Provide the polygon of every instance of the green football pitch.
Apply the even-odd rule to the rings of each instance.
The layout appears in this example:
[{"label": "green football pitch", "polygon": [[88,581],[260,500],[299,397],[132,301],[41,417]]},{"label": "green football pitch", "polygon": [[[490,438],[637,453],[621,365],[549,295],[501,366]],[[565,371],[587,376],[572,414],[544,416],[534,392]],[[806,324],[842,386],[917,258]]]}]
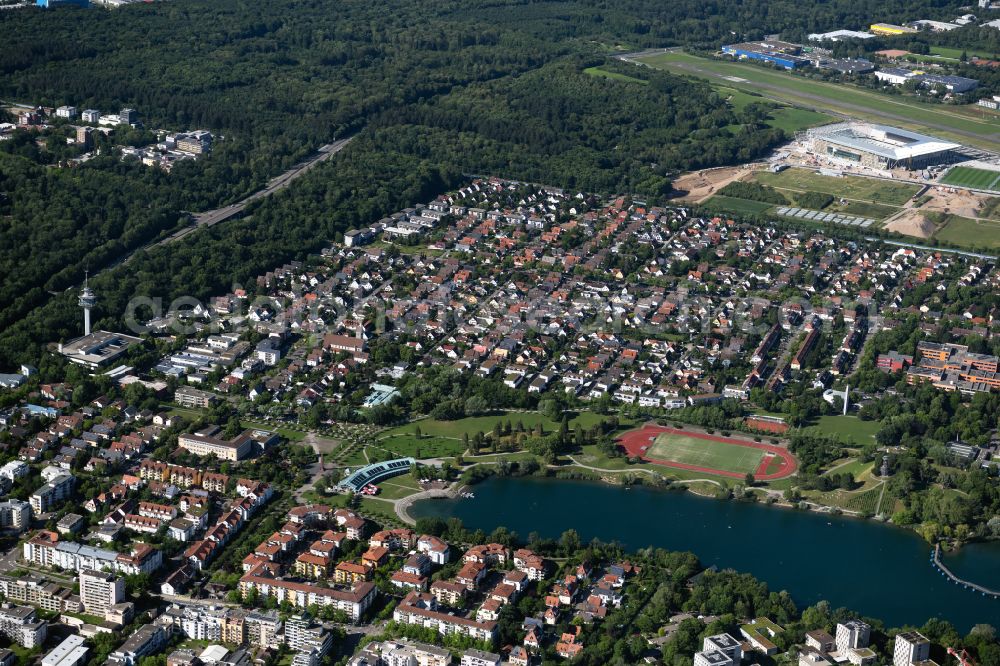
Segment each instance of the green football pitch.
[{"label": "green football pitch", "polygon": [[1000,191],[1000,171],[968,167],[957,166],[950,169],[940,182],[947,185],[953,185],[981,190]]},{"label": "green football pitch", "polygon": [[654,442],[647,452],[647,456],[651,459],[677,462],[682,464],[740,474],[756,472],[765,453],[760,449],[707,439],[669,433],[661,433],[655,438]]}]

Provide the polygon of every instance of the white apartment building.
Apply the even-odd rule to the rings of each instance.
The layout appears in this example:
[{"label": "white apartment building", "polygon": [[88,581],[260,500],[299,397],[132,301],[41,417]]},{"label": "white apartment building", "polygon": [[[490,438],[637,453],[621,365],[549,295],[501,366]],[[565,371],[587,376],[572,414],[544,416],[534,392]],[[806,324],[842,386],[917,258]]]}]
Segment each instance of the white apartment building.
[{"label": "white apartment building", "polygon": [[228,610],[220,607],[198,606],[187,606],[171,605],[158,620],[161,625],[174,628],[189,639],[218,642],[223,641],[223,628],[228,616]]},{"label": "white apartment building", "polygon": [[864,648],[868,647],[870,639],[870,626],[859,620],[851,620],[844,623],[837,623],[835,638],[838,653],[845,654],[851,649],[856,648]]},{"label": "white apartment building", "polygon": [[276,647],[281,643],[279,634],[282,628],[282,622],[276,611],[255,611],[247,614],[245,619],[246,639],[250,645],[267,648]]},{"label": "white apartment building", "polygon": [[345,612],[356,623],[372,604],[377,596],[377,587],[369,581],[358,583],[349,591],[327,588],[305,583],[274,579],[256,575],[252,570],[240,580],[240,592],[244,598],[254,589],[260,596],[273,596],[279,604],[286,600],[298,608],[306,608],[314,604],[321,606],[329,606]]},{"label": "white apartment building", "polygon": [[254,441],[249,433],[245,432],[232,440],[225,440],[210,436],[197,433],[180,435],[178,439],[178,445],[196,455],[203,456],[214,455],[221,460],[237,461],[248,457],[254,448]]},{"label": "white apartment building", "polygon": [[27,502],[12,499],[0,502],[0,528],[9,528],[22,531],[30,527],[31,517],[31,505]]},{"label": "white apartment building", "polygon": [[474,649],[468,649],[463,654],[460,662],[460,666],[500,666],[501,662],[501,658],[499,654],[492,653]]},{"label": "white apartment building", "polygon": [[733,662],[732,659],[725,654],[716,650],[711,650],[694,653],[693,666],[739,666],[739,664]]},{"label": "white apartment building", "polygon": [[22,555],[25,560],[44,567],[59,567],[68,571],[79,572],[85,569],[106,570],[126,575],[142,573],[153,574],[162,564],[162,552],[142,543],[135,544],[132,552],[127,554],[74,543],[54,540],[52,533],[41,531],[24,543]]},{"label": "white apartment building", "polygon": [[739,666],[742,659],[742,650],[740,642],[729,634],[720,634],[707,637],[703,640],[703,650],[694,655],[694,666]]},{"label": "white apartment building", "polygon": [[415,642],[405,639],[398,640],[387,640],[381,643],[370,644],[366,649],[366,654],[377,659],[379,664],[384,664],[388,666],[448,666],[452,663],[450,652],[446,649],[425,643]]},{"label": "white apartment building", "polygon": [[0,467],[0,477],[6,478],[13,482],[29,473],[30,469],[28,465],[24,462],[19,460],[15,460],[7,463]]},{"label": "white apartment building", "polygon": [[[69,474],[65,474],[60,468],[60,475],[51,477],[47,483],[33,493],[29,498],[31,506],[36,515],[50,511],[54,507],[72,496],[76,478]],[[57,468],[46,468],[43,472],[43,478],[48,470]]]},{"label": "white apartment building", "polygon": [[79,591],[82,604],[85,612],[102,617],[106,616],[113,606],[124,601],[125,597],[124,581],[110,573],[91,569],[85,569],[79,573]]},{"label": "white apartment building", "polygon": [[43,644],[47,635],[47,623],[38,619],[34,608],[6,603],[0,606],[0,633],[24,648],[32,649]]},{"label": "white apartment building", "polygon": [[86,661],[86,657],[89,651],[88,647],[84,646],[84,637],[72,633],[42,659],[42,666],[79,666]]},{"label": "white apartment building", "polygon": [[899,633],[895,639],[893,658],[893,666],[910,666],[915,663],[923,661],[929,658],[930,642],[921,634],[915,631]]}]

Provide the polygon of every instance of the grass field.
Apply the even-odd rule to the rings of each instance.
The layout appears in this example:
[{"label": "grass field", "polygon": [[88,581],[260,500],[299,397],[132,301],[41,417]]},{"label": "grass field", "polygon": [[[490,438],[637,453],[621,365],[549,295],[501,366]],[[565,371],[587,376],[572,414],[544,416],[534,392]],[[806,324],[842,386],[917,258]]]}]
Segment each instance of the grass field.
[{"label": "grass field", "polygon": [[710,475],[705,472],[688,470],[660,465],[646,461],[638,464],[629,462],[626,457],[608,457],[601,452],[596,445],[586,445],[582,447],[581,452],[572,456],[576,460],[583,464],[599,468],[603,470],[610,470],[620,472],[636,471],[640,469],[648,470],[669,478],[674,478],[680,480],[686,480],[703,479]]},{"label": "grass field", "polygon": [[[468,417],[451,421],[424,419],[384,431],[381,435],[388,437],[414,433],[418,427],[423,435],[460,439],[465,432],[472,438],[477,432],[490,433],[497,422],[504,423],[509,420],[514,426],[519,422],[527,428],[537,426],[540,422],[548,433],[559,428],[559,424],[537,412],[512,412],[495,415],[476,417]],[[589,427],[597,424],[605,417],[591,412],[582,412],[569,421],[571,430],[578,422],[584,427]]]},{"label": "grass field", "polygon": [[407,474],[384,481],[378,485],[380,492],[378,496],[384,499],[399,499],[413,494],[420,491],[421,489],[417,481],[411,478],[409,474]]},{"label": "grass field", "polygon": [[458,439],[426,435],[418,439],[413,433],[402,433],[377,440],[377,446],[390,451],[401,457],[413,457],[419,459],[443,457],[450,457],[463,453],[464,447],[462,441]]},{"label": "grass field", "polygon": [[840,465],[834,464],[827,473],[836,474],[842,474],[849,473],[853,475],[856,481],[861,481],[864,476],[874,467],[874,462],[864,462],[859,459],[853,459]]},{"label": "grass field", "polygon": [[950,169],[940,182],[944,184],[981,190],[996,191],[1000,192],[1000,171],[995,171],[970,167],[957,166]]},{"label": "grass field", "polygon": [[[964,52],[963,49],[938,46],[931,46],[929,49],[931,54],[954,60],[959,60],[962,56]],[[967,53],[969,57],[980,54],[974,53]]]},{"label": "grass field", "polygon": [[810,428],[822,433],[840,435],[847,440],[861,446],[872,443],[875,435],[881,427],[880,421],[864,421],[856,417],[838,415],[836,416],[820,416],[815,423],[810,424]]},{"label": "grass field", "polygon": [[770,119],[767,124],[772,127],[783,130],[790,134],[809,128],[819,126],[830,122],[834,119],[829,115],[806,109],[788,106],[779,108],[771,112]]},{"label": "grass field", "polygon": [[780,189],[799,191],[812,191],[830,194],[837,197],[889,206],[901,206],[919,191],[919,186],[911,184],[893,182],[858,176],[849,176],[838,177],[821,175],[807,169],[787,169],[779,173],[762,171],[755,174],[755,180],[759,183]]},{"label": "grass field", "polygon": [[876,219],[884,219],[897,212],[900,209],[890,206],[864,202],[849,201],[843,204],[839,202],[835,202],[823,210],[830,212],[841,212],[847,214]]},{"label": "grass field", "polygon": [[951,243],[962,247],[988,249],[994,250],[1000,248],[1000,221],[996,222],[969,219],[955,215],[948,215],[944,223],[934,235],[935,239]]},{"label": "grass field", "polygon": [[759,214],[772,208],[773,204],[736,198],[723,195],[714,195],[702,205],[707,209],[715,211],[749,214]]},{"label": "grass field", "polygon": [[749,447],[670,433],[664,433],[657,436],[647,454],[653,459],[671,461],[729,472],[745,474],[755,472],[759,467],[764,451]]},{"label": "grass field", "polygon": [[286,428],[278,427],[261,422],[247,421],[240,421],[244,427],[253,428],[275,432],[289,441],[296,442],[303,440],[307,433],[298,430],[294,430]]},{"label": "grass field", "polygon": [[986,199],[981,210],[978,211],[977,217],[1000,220],[1000,197],[991,197]]},{"label": "grass field", "polygon": [[617,72],[613,72],[605,70],[600,67],[590,67],[583,70],[584,73],[588,75],[620,81],[633,83],[637,83],[643,85],[648,85],[648,81],[633,77],[628,76]]},{"label": "grass field", "polygon": [[893,97],[847,84],[828,83],[805,78],[754,65],[699,57],[684,53],[673,52],[642,58],[642,63],[683,75],[699,76],[726,86],[764,94],[784,102],[809,109],[835,112],[876,122],[905,127],[956,140],[990,150],[1000,150],[1000,142],[995,137],[996,130],[995,121],[979,118],[972,114],[903,97]]}]

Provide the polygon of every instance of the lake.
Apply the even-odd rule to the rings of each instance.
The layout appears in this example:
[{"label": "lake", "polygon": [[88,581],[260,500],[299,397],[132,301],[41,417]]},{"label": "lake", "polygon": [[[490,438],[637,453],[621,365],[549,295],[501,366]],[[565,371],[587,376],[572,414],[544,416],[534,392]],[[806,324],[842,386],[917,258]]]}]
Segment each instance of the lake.
[{"label": "lake", "polygon": [[[834,607],[844,606],[863,614],[882,619],[888,626],[921,625],[932,616],[950,621],[964,634],[977,622],[1000,626],[1000,599],[988,598],[951,583],[930,565],[931,547],[912,531],[871,521],[772,507],[760,504],[721,501],[685,493],[639,487],[625,488],[601,483],[531,478],[492,478],[471,488],[476,499],[428,500],[416,503],[409,511],[413,517],[459,517],[468,528],[489,531],[503,525],[525,538],[533,531],[546,538],[557,538],[565,529],[575,529],[583,540],[619,541],[632,551],[649,545],[676,551],[692,550],[704,564],[751,573],[775,590],[787,589],[801,609],[825,598]],[[944,560],[957,576],[1000,589],[1000,543],[974,544]]]}]

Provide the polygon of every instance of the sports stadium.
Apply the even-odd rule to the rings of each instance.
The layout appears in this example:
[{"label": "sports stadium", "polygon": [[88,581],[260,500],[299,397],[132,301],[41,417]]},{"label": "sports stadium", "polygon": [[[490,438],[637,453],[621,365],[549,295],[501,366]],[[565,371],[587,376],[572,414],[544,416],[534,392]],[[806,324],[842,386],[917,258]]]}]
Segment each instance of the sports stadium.
[{"label": "sports stadium", "polygon": [[809,130],[806,144],[814,153],[823,157],[877,169],[891,169],[899,167],[910,169],[919,169],[966,159],[957,152],[964,146],[934,137],[888,126],[868,123],[850,122],[824,126]]},{"label": "sports stadium", "polygon": [[653,464],[712,475],[734,478],[742,478],[749,473],[760,481],[775,480],[791,476],[797,469],[796,460],[786,448],[734,437],[726,437],[705,433],[648,424],[641,428],[623,433],[617,441],[629,457],[639,458]]}]

